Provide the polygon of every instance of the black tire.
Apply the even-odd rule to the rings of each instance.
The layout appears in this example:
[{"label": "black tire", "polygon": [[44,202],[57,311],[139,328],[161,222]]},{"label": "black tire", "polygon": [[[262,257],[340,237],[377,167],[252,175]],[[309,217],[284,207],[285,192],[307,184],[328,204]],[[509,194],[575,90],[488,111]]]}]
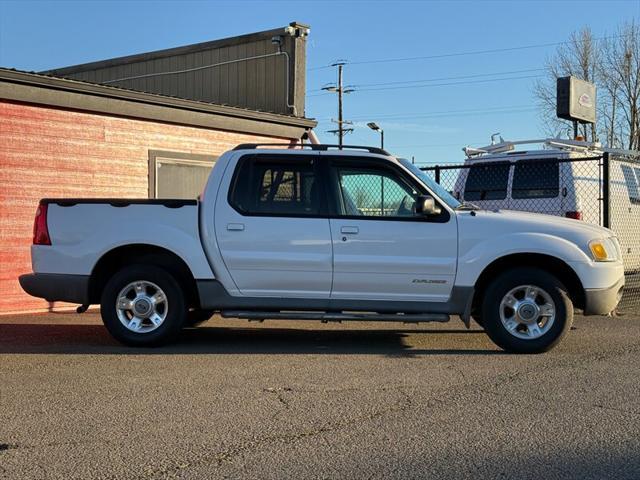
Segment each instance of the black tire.
[{"label": "black tire", "polygon": [[215,311],[211,310],[194,309],[188,311],[187,318],[185,322],[185,326],[194,327],[200,325],[208,320],[214,315]]},{"label": "black tire", "polygon": [[[175,339],[178,335],[187,317],[187,308],[183,291],[173,276],[161,268],[150,265],[132,265],[117,272],[107,283],[103,291],[101,299],[101,315],[105,326],[112,336],[122,343],[131,346],[140,346],[147,347],[163,345]],[[167,300],[166,314],[161,324],[153,330],[145,333],[138,333],[127,328],[120,320],[116,306],[116,302],[121,291],[129,285],[136,282],[150,282],[158,286],[164,294]]]},{"label": "black tire", "polygon": [[[484,329],[493,342],[504,350],[514,353],[540,353],[550,350],[558,344],[570,329],[573,321],[573,305],[564,286],[557,278],[545,271],[534,268],[524,267],[509,270],[498,276],[488,287],[485,293],[482,308],[482,320]],[[503,323],[500,316],[500,305],[503,299],[510,291],[522,285],[530,285],[538,288],[546,292],[553,302],[555,309],[555,319],[546,332],[537,338],[522,339],[511,333]],[[529,330],[526,326],[525,331]]]}]

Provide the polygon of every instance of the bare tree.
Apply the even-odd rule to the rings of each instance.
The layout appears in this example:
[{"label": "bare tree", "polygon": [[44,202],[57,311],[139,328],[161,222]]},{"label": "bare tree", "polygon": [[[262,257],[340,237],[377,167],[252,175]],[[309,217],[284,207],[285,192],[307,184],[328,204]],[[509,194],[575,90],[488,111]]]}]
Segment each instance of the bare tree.
[{"label": "bare tree", "polygon": [[555,135],[564,130],[569,131],[570,126],[567,122],[556,117],[556,78],[571,75],[596,84],[597,88],[598,118],[596,125],[581,125],[581,133],[586,139],[593,141],[599,139],[609,146],[634,149],[640,149],[640,28],[635,22],[623,24],[615,35],[596,40],[588,26],[572,34],[569,41],[559,46],[556,52],[546,63],[545,68],[547,72],[544,79],[537,82],[534,88],[534,94],[538,101],[542,121],[548,133]]},{"label": "bare tree", "polygon": [[630,149],[640,149],[640,27],[632,21],[620,27],[616,36],[604,39],[602,43],[602,62],[599,74],[602,88],[607,92],[609,110],[605,116],[606,120],[607,140],[611,146],[617,146]]},{"label": "bare tree", "polygon": [[[568,123],[556,117],[556,81],[558,77],[573,76],[591,82],[596,82],[600,70],[601,58],[601,49],[590,28],[586,27],[578,32],[572,33],[568,41],[559,46],[554,56],[547,60],[545,67],[546,73],[545,79],[537,82],[534,88],[534,94],[538,101],[543,122],[549,134],[554,135],[569,127]],[[585,138],[594,141],[597,137],[597,130],[595,125],[590,127],[582,124],[582,134]]]}]

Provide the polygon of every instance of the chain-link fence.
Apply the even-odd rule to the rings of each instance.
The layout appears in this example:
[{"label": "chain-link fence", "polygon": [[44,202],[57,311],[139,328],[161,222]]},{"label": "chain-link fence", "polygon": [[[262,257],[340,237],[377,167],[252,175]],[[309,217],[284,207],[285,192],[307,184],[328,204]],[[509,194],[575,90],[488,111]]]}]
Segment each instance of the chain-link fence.
[{"label": "chain-link fence", "polygon": [[565,217],[611,228],[619,239],[625,268],[625,289],[620,311],[640,311],[640,155],[605,153],[604,155],[578,158],[548,158],[511,161],[477,158],[463,165],[438,165],[421,168],[461,201],[470,202],[486,209],[510,209]]},{"label": "chain-link fence", "polygon": [[605,154],[603,158],[603,225],[613,230],[619,239],[625,266],[625,291],[620,309],[640,313],[640,155]]}]

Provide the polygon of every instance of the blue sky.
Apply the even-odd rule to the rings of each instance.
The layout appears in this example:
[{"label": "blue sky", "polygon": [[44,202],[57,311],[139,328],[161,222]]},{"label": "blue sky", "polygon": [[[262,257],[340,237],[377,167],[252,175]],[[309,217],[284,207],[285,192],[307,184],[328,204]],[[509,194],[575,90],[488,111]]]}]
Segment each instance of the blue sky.
[{"label": "blue sky", "polygon": [[[322,68],[341,58],[351,63],[345,66],[345,83],[357,89],[345,98],[345,119],[353,119],[356,131],[347,137],[347,143],[378,145],[379,135],[365,127],[367,121],[377,121],[385,130],[385,146],[396,154],[424,163],[460,162],[462,146],[486,144],[494,131],[509,139],[536,138],[543,134],[532,93],[535,77],[556,47],[547,45],[566,40],[571,32],[588,24],[598,37],[612,34],[621,22],[640,18],[640,0],[620,1],[353,1],[349,2],[261,1],[140,1],[136,2],[50,1],[0,1],[0,66],[36,71],[216,39],[283,26],[294,20],[312,25],[307,52],[307,116],[320,120],[317,132],[321,140],[332,143],[337,139],[324,131],[335,127],[328,120],[336,116],[337,98],[318,89],[336,79],[335,68]],[[465,54],[471,52],[547,44],[539,47],[491,53]],[[373,63],[356,63],[441,55],[435,58]]]}]

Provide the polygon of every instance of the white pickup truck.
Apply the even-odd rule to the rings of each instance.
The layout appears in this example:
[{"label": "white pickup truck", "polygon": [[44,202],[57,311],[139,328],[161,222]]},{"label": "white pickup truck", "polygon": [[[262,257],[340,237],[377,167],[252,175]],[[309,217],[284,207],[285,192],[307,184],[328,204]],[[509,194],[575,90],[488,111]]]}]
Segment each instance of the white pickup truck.
[{"label": "white pickup truck", "polygon": [[576,220],[523,212],[482,210],[471,204],[462,204],[410,163],[377,148],[309,145],[296,149],[261,148],[257,145],[242,145],[218,158],[199,202],[190,200],[42,199],[36,215],[32,251],[33,273],[19,277],[26,293],[52,301],[100,304],[104,324],[114,337],[128,345],[157,345],[175,339],[182,327],[210,317],[215,311],[226,317],[253,319],[374,320],[409,322],[445,321],[457,314],[468,326],[473,317],[497,345],[511,352],[531,353],[549,350],[571,329],[574,305],[589,315],[606,314],[614,310],[623,292],[624,272],[618,241],[610,230]]}]

